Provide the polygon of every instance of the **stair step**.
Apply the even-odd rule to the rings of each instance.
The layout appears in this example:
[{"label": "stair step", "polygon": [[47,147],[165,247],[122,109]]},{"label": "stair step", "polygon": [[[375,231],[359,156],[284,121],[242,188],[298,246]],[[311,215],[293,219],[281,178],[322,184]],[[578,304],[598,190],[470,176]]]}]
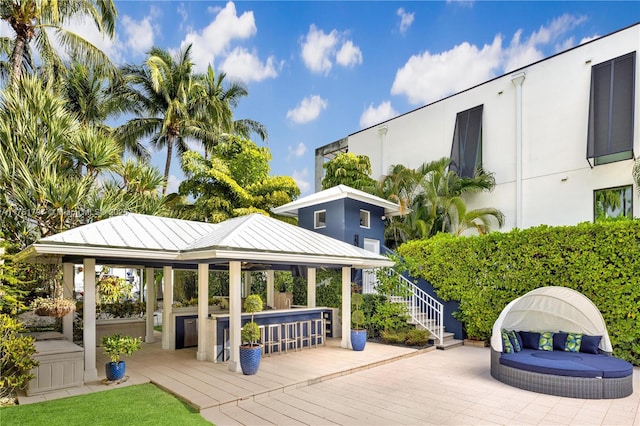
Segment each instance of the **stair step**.
[{"label": "stair step", "polygon": [[455,348],[461,346],[463,346],[463,340],[456,339],[452,338],[453,339],[449,339],[443,340],[443,344],[439,345],[436,346],[437,349],[442,350],[446,350]]}]

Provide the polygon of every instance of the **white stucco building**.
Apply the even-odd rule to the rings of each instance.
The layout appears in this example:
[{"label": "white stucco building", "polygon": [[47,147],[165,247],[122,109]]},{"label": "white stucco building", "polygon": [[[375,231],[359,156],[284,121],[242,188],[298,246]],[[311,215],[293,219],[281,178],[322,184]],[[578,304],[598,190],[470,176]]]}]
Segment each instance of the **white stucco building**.
[{"label": "white stucco building", "polygon": [[599,197],[607,190],[620,200],[620,207],[606,209],[608,215],[640,215],[640,204],[632,176],[635,153],[640,151],[640,140],[635,109],[640,99],[636,56],[640,46],[640,24],[636,24],[519,69],[348,136],[338,141],[316,149],[316,191],[320,185],[323,161],[344,150],[371,158],[374,179],[386,174],[390,166],[400,164],[414,168],[425,162],[451,156],[462,174],[473,173],[477,165],[495,174],[496,186],[493,192],[477,196],[469,201],[470,208],[493,207],[500,209],[507,216],[503,230],[541,225],[568,225],[594,220]]}]

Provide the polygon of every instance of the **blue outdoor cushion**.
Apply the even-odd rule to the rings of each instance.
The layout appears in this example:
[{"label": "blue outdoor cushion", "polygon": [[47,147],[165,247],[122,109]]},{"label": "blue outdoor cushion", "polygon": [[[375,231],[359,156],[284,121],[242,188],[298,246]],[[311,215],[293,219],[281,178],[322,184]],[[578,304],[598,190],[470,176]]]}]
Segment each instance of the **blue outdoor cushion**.
[{"label": "blue outdoor cushion", "polygon": [[518,341],[518,343],[521,349],[524,348],[522,338],[519,331],[515,331],[515,335]]},{"label": "blue outdoor cushion", "polygon": [[530,349],[538,349],[540,334],[535,332],[524,331],[520,331],[519,333],[521,337],[522,341],[522,347]]},{"label": "blue outdoor cushion", "polygon": [[554,334],[553,339],[553,349],[556,350],[564,351],[568,333],[564,332],[559,332]]},{"label": "blue outdoor cushion", "polygon": [[525,349],[521,352],[501,355],[500,363],[507,366],[537,373],[576,377],[597,378],[595,377],[612,378],[626,377],[634,373],[632,365],[626,361],[603,354],[597,354],[577,353],[561,351],[544,351]]},{"label": "blue outdoor cushion", "polygon": [[596,354],[600,353],[598,351],[599,344],[602,336],[597,336],[583,335],[581,344],[580,348],[580,352],[587,353]]}]

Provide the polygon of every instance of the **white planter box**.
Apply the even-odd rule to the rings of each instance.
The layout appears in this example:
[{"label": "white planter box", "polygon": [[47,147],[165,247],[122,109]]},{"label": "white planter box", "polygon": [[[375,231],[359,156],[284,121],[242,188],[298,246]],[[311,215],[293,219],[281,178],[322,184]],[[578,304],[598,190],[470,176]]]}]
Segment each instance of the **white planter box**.
[{"label": "white planter box", "polygon": [[30,371],[36,376],[29,383],[25,393],[29,396],[36,395],[56,390],[79,386],[83,386],[84,362],[84,349],[81,347],[66,340],[43,340],[45,341],[35,341],[36,353],[33,358],[39,362],[39,366]]}]

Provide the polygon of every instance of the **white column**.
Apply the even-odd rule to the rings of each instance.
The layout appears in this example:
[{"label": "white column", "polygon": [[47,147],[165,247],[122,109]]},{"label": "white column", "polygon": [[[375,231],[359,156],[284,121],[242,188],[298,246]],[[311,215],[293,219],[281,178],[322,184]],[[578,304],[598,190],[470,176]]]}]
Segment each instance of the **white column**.
[{"label": "white column", "polygon": [[316,307],[316,269],[308,267],[307,270],[307,307]]},{"label": "white column", "polygon": [[84,381],[87,382],[97,380],[98,376],[96,366],[96,289],[95,266],[95,259],[89,258],[85,258],[83,262],[84,283],[83,310],[83,314],[84,322],[83,326],[84,364]]},{"label": "white column", "polygon": [[206,359],[207,320],[208,314],[208,286],[209,264],[198,264],[198,347],[196,357],[197,360],[202,361]]},{"label": "white column", "polygon": [[350,338],[351,323],[350,319],[351,315],[351,267],[343,267],[342,271],[342,331],[341,348],[352,348]]},{"label": "white column", "polygon": [[[155,343],[154,330],[154,314],[156,307],[156,300],[154,274],[154,268],[146,268],[144,271],[144,275],[146,291],[146,311],[147,315],[146,322],[146,330],[145,343]],[[142,282],[142,277],[139,278]]]},{"label": "white column", "polygon": [[163,266],[163,301],[162,324],[162,349],[175,349],[175,338],[174,331],[175,327],[172,320],[173,287],[173,271],[171,266]]},{"label": "white column", "polygon": [[229,261],[229,325],[230,347],[229,371],[240,372],[241,370],[239,359],[239,347],[241,343],[241,313],[242,309],[241,304],[241,262],[237,261]]},{"label": "white column", "polygon": [[[63,263],[63,297],[66,299],[72,299],[74,296],[74,263]],[[71,312],[63,317],[62,322],[62,327],[63,333],[67,340],[73,343],[73,326],[74,312]]]},{"label": "white column", "polygon": [[515,160],[516,164],[516,227],[522,230],[523,224],[523,182],[522,184],[523,175],[522,170],[523,164],[522,143],[523,145],[522,135],[523,131],[522,106],[522,85],[525,79],[525,73],[522,72],[512,76],[512,82],[515,86],[516,90],[516,136],[516,156]]},{"label": "white column", "polygon": [[275,275],[275,271],[273,270],[268,270],[267,273],[266,280],[267,302],[267,306],[274,307],[274,295]]}]

